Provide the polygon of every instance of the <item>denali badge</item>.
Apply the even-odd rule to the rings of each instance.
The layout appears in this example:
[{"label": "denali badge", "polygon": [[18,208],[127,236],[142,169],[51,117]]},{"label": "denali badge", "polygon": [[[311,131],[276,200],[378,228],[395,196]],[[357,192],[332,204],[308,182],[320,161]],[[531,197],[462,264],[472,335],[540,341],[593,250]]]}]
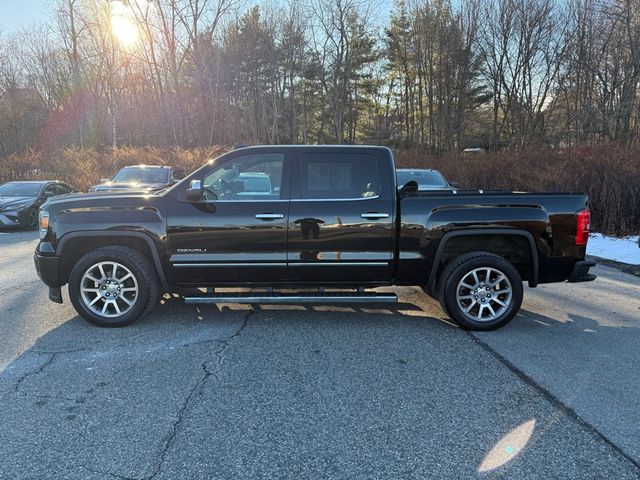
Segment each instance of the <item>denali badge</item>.
[{"label": "denali badge", "polygon": [[178,248],[177,251],[177,253],[206,253],[207,251],[207,249],[194,248]]}]

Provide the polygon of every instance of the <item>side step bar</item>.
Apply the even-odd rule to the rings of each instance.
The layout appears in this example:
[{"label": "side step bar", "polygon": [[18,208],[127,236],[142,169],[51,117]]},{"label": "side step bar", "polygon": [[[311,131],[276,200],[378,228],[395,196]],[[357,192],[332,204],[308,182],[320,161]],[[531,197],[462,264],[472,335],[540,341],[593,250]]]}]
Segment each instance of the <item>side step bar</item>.
[{"label": "side step bar", "polygon": [[354,294],[350,293],[313,293],[309,294],[301,293],[285,293],[271,292],[259,293],[252,292],[248,293],[223,293],[183,297],[186,304],[208,304],[225,303],[248,304],[289,304],[293,305],[302,304],[343,304],[347,303],[360,304],[367,303],[371,304],[390,303],[397,303],[398,299],[396,294],[390,293],[384,293],[366,292]]}]

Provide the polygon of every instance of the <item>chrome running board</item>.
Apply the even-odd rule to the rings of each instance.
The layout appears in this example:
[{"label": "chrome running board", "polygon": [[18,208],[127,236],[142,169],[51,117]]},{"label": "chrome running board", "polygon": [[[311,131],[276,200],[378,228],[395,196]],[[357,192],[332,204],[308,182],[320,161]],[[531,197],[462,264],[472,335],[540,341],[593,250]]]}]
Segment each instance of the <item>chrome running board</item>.
[{"label": "chrome running board", "polygon": [[224,303],[247,304],[290,304],[294,305],[299,304],[368,304],[397,303],[398,299],[396,294],[390,293],[363,292],[359,293],[340,293],[336,292],[306,293],[252,292],[248,293],[217,293],[198,296],[188,296],[183,298],[186,304],[209,304]]}]

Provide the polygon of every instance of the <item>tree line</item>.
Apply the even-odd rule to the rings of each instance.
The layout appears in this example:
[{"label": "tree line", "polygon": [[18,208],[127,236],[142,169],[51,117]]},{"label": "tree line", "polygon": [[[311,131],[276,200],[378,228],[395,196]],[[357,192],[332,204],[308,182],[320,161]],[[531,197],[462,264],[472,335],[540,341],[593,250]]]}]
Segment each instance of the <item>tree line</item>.
[{"label": "tree line", "polygon": [[48,23],[0,36],[0,155],[5,156],[32,147],[45,151],[68,146],[103,148],[111,146],[174,145],[187,148],[233,143],[381,143],[399,147],[420,147],[436,153],[479,147],[490,149],[520,148],[530,145],[572,145],[604,142],[637,143],[639,138],[640,92],[640,0],[395,0],[390,17],[368,0],[309,0],[250,6],[238,0],[56,0],[54,14]]}]

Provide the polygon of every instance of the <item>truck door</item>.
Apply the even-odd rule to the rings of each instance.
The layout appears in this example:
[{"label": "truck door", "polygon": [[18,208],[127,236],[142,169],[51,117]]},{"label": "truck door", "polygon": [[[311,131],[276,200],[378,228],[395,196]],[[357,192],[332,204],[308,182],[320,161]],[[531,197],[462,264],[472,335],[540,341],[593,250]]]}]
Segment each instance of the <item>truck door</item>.
[{"label": "truck door", "polygon": [[293,172],[292,194],[288,227],[288,247],[287,262],[291,280],[313,283],[362,284],[390,281],[392,277],[394,243],[395,189],[392,175],[392,165],[382,150],[361,148],[322,148],[299,149]]},{"label": "truck door", "polygon": [[286,244],[289,198],[287,149],[268,148],[263,150],[250,149],[233,152],[222,158],[197,178],[203,182],[204,193],[201,201],[191,202],[181,199],[179,191],[176,200],[172,203],[167,223],[170,271],[172,281],[179,284],[217,285],[284,281],[286,277]]}]

